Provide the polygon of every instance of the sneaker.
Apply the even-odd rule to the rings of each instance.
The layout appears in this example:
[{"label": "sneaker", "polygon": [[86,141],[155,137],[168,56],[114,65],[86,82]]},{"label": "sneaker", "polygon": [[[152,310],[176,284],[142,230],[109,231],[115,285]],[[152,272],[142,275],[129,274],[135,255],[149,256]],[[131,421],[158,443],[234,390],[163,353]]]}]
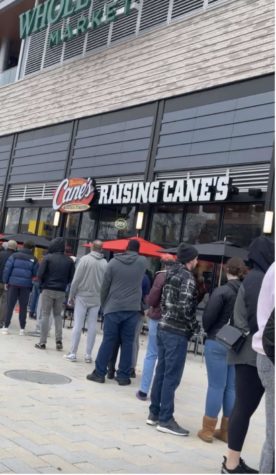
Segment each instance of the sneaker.
[{"label": "sneaker", "polygon": [[139,390],[140,391],[136,392],[136,396],[138,399],[142,401],[146,401],[147,399],[147,393],[145,393]]},{"label": "sneaker", "polygon": [[151,412],[150,411],[147,419],[146,422],[148,425],[155,426],[157,425],[159,421],[159,417],[156,415],[155,415]]},{"label": "sneaker", "polygon": [[171,418],[167,423],[159,423],[157,426],[157,430],[161,432],[168,433],[175,435],[182,436],[187,436],[189,435],[189,431],[179,426],[177,422],[173,419],[175,418]]},{"label": "sneaker", "polygon": [[44,350],[46,349],[46,345],[45,344],[37,343],[39,344],[35,344],[35,348],[39,349]]},{"label": "sneaker", "polygon": [[223,460],[224,458],[222,465],[221,473],[231,473],[235,474],[235,473],[239,474],[246,473],[244,474],[255,473],[259,473],[259,472],[251,468],[245,464],[244,460],[240,458],[240,461],[238,466],[234,469],[228,469],[226,466],[227,459],[224,455]]},{"label": "sneaker", "polygon": [[57,341],[56,344],[56,349],[59,351],[63,349],[63,346],[61,341]]},{"label": "sneaker", "polygon": [[87,380],[96,382],[101,383],[105,383],[105,377],[100,375],[95,371],[97,370],[95,370],[90,374],[88,374],[86,378]]},{"label": "sneaker", "polygon": [[77,361],[77,359],[76,354],[72,353],[68,353],[67,355],[64,355],[64,359],[65,358],[70,361],[73,362]]},{"label": "sneaker", "polygon": [[130,378],[136,378],[136,373],[134,368],[131,368],[130,373]]},{"label": "sneaker", "polygon": [[131,379],[127,378],[126,379],[122,379],[117,377],[115,377],[116,382],[117,380],[118,385],[123,386],[130,385],[131,383]]},{"label": "sneaker", "polygon": [[24,329],[20,329],[19,334],[20,336],[24,336],[25,334],[25,333]]},{"label": "sneaker", "polygon": [[92,359],[90,355],[86,354],[84,358],[84,361],[87,363],[92,363]]},{"label": "sneaker", "polygon": [[5,327],[3,327],[2,332],[3,335],[5,335],[9,334],[9,329]]}]

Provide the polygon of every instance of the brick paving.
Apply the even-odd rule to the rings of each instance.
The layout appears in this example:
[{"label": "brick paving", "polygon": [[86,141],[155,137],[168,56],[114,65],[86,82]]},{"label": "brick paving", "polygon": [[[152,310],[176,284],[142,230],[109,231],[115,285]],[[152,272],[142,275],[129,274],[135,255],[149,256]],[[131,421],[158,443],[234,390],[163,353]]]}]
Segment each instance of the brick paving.
[{"label": "brick paving", "polygon": [[[176,393],[175,408],[175,417],[179,423],[190,430],[191,434],[188,438],[159,433],[156,429],[145,424],[148,411],[148,403],[136,400],[135,393],[139,385],[147,337],[142,334],[137,377],[130,386],[120,388],[115,381],[107,380],[105,384],[99,384],[87,381],[86,376],[95,366],[85,363],[83,359],[86,335],[82,336],[79,351],[79,360],[73,364],[62,357],[70,348],[71,329],[64,328],[64,352],[56,352],[53,335],[49,338],[46,351],[37,350],[33,346],[39,339],[32,336],[19,337],[18,318],[14,315],[9,335],[0,335],[0,382],[1,386],[0,425],[0,473],[148,473],[219,473],[222,456],[226,450],[226,444],[217,440],[212,444],[206,444],[196,437],[203,416],[206,385],[206,371],[199,355],[189,354],[182,382]],[[257,468],[264,436],[264,406],[263,402],[253,417],[244,449],[243,456],[249,465]],[[72,379],[72,383],[60,385],[47,385],[15,380],[3,375],[6,370],[32,370],[58,373]],[[99,327],[93,358],[101,341],[101,332]],[[27,330],[33,331],[36,323],[28,319]]]}]

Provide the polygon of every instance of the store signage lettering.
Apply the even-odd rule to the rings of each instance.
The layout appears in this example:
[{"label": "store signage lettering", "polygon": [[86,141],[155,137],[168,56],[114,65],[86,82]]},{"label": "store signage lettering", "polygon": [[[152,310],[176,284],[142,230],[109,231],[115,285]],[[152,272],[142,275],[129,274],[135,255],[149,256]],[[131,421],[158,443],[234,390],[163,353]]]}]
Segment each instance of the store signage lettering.
[{"label": "store signage lettering", "polygon": [[211,201],[222,201],[226,199],[228,195],[230,180],[228,176],[222,176],[218,177],[209,177],[168,180],[164,182],[156,181],[150,183],[148,182],[123,183],[108,185],[100,185],[98,204],[131,204],[154,203],[162,202],[167,203],[202,202]]},{"label": "store signage lettering", "polygon": [[[89,10],[92,0],[47,0],[31,10],[23,12],[20,16],[20,38],[23,39],[46,28],[49,25],[53,25],[61,21],[85,10]],[[93,30],[102,25],[110,23],[116,20],[120,15],[129,15],[131,8],[131,0],[114,0],[105,4],[100,8],[94,10],[88,15],[83,14],[77,20],[77,24],[73,26],[69,23],[64,25],[64,27],[49,32],[49,46],[51,47],[71,39],[85,33],[89,30]]]},{"label": "store signage lettering", "polygon": [[86,210],[90,208],[90,203],[93,199],[95,194],[95,182],[90,178],[86,179],[80,178],[73,178],[71,179],[65,179],[61,182],[56,191],[53,200],[53,209],[56,211],[71,213],[69,212],[77,212]]}]

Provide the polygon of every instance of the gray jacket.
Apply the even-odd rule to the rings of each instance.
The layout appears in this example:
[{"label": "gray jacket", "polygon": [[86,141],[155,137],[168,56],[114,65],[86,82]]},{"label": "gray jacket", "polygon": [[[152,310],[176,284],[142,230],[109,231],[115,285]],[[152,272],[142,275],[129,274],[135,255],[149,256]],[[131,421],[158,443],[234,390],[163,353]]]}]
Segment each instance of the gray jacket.
[{"label": "gray jacket", "polygon": [[81,258],[76,268],[75,274],[71,285],[69,299],[73,299],[77,296],[81,298],[89,307],[100,306],[100,293],[105,271],[107,267],[107,262],[102,254],[94,251],[91,252],[91,253]]},{"label": "gray jacket", "polygon": [[133,251],[126,251],[128,252],[118,254],[108,263],[103,282],[101,294],[101,303],[104,314],[122,311],[140,311],[142,294],[142,281],[147,265],[146,258]]}]

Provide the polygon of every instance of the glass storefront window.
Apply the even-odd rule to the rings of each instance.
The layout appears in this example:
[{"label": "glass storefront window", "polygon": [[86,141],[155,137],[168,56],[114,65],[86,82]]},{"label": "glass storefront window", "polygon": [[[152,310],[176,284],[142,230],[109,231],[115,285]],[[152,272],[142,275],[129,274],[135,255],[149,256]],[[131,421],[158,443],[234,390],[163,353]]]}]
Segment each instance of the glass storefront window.
[{"label": "glass storefront window", "polygon": [[189,243],[189,244],[204,243],[215,241],[218,239],[218,233],[220,214],[220,205],[192,205],[187,207],[187,212],[185,216],[185,220],[183,241]]},{"label": "glass storefront window", "polygon": [[164,246],[170,246],[179,244],[183,210],[183,206],[159,206],[153,213],[151,229],[150,236],[150,241]]},{"label": "glass storefront window", "polygon": [[8,208],[6,216],[6,220],[4,230],[5,233],[10,234],[17,233],[19,224],[20,218],[21,209],[17,208]]},{"label": "glass storefront window", "polygon": [[51,208],[42,208],[41,211],[39,219],[38,226],[37,234],[40,235],[44,236],[49,239],[53,238],[54,231],[53,222],[55,211]]},{"label": "glass storefront window", "polygon": [[[104,240],[108,240],[120,238],[123,238],[127,236],[133,236],[135,232],[134,225],[135,207],[121,206],[123,207],[116,207],[103,208],[101,211],[97,236],[98,239]],[[116,227],[116,221],[120,218],[125,221],[125,228],[123,229]]]},{"label": "glass storefront window", "polygon": [[66,229],[65,231],[66,237],[74,238],[78,238],[78,230],[80,217],[80,213],[71,213],[67,215],[66,220]]},{"label": "glass storefront window", "polygon": [[230,204],[225,207],[222,234],[222,239],[226,236],[228,240],[240,245],[242,247],[248,247],[252,240],[260,235],[261,236],[264,217],[264,203],[258,204]]},{"label": "glass storefront window", "polygon": [[24,233],[29,232],[34,233],[36,232],[36,228],[38,213],[38,208],[24,208],[23,211],[22,215],[22,219],[20,227],[20,232]]},{"label": "glass storefront window", "polygon": [[94,232],[96,221],[96,216],[91,219],[91,213],[87,212],[86,212],[82,214],[82,220],[80,232],[80,239],[84,239],[90,242],[93,240],[94,236]]}]

